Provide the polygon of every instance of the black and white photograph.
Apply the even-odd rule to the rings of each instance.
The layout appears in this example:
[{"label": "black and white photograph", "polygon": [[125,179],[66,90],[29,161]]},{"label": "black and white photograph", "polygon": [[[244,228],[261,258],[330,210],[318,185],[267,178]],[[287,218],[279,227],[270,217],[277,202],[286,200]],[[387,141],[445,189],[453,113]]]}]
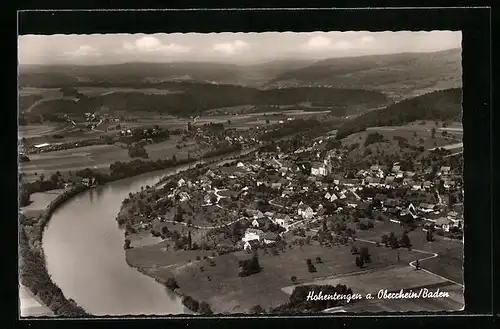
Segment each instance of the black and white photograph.
[{"label": "black and white photograph", "polygon": [[362,31],[91,34],[26,34],[18,36],[19,317],[153,316],[186,315],[192,316],[410,312],[464,311],[464,197],[462,103],[462,31],[434,30],[430,31]]}]

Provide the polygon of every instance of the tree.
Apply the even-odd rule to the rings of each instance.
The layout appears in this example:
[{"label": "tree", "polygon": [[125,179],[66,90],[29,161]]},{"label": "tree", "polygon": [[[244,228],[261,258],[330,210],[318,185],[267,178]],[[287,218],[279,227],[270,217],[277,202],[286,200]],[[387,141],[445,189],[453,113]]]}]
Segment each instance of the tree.
[{"label": "tree", "polygon": [[359,252],[358,253],[358,249],[354,244],[351,248],[351,253],[354,254],[358,254]]},{"label": "tree", "polygon": [[393,232],[391,232],[389,236],[389,246],[394,249],[398,248],[399,246],[398,240],[396,236],[395,236]]},{"label": "tree", "polygon": [[313,265],[311,260],[309,259],[308,258],[306,262],[308,269],[308,271],[311,273],[316,272],[316,269],[314,265]]},{"label": "tree", "polygon": [[131,243],[129,239],[125,239],[124,245],[124,249],[130,249],[130,243]]},{"label": "tree", "polygon": [[265,310],[260,306],[262,305],[257,305],[253,306],[250,310],[250,313],[253,314],[261,314],[265,313]]},{"label": "tree", "polygon": [[316,256],[316,263],[323,263],[322,259],[320,259],[322,258],[318,256],[317,258]]},{"label": "tree", "polygon": [[296,283],[297,279],[296,276],[292,276],[291,279],[292,282],[295,283]]},{"label": "tree", "polygon": [[434,126],[431,130],[431,138],[433,138],[434,140],[436,132],[436,128]]},{"label": "tree", "polygon": [[50,181],[51,181],[53,185],[57,185],[59,180],[59,176],[56,174],[52,174],[50,177]]},{"label": "tree", "polygon": [[173,290],[178,289],[179,287],[178,283],[176,282],[175,278],[168,278],[166,282],[165,281],[165,285],[168,289]]},{"label": "tree", "polygon": [[248,276],[257,273],[261,271],[261,269],[258,258],[258,254],[254,253],[253,257],[250,259],[245,260],[240,262],[241,272],[240,270],[239,276],[242,277]]},{"label": "tree", "polygon": [[230,125],[231,124],[231,120],[227,120],[227,124]]},{"label": "tree", "polygon": [[192,242],[191,231],[189,231],[188,234],[188,249],[190,249],[191,251],[192,247]]},{"label": "tree", "polygon": [[359,256],[357,256],[355,260],[356,266],[360,267],[361,269],[364,265],[364,263],[361,257]]},{"label": "tree", "polygon": [[364,263],[370,263],[371,261],[371,256],[369,252],[368,247],[362,247],[360,251],[359,256]]},{"label": "tree", "polygon": [[400,240],[400,245],[403,247],[411,247],[411,243],[408,234],[409,233],[405,230]]},{"label": "tree", "polygon": [[266,124],[269,124],[270,122],[270,120],[268,119],[266,119]]},{"label": "tree", "polygon": [[434,241],[433,234],[433,232],[431,228],[429,228],[426,233],[426,241],[430,242]]}]

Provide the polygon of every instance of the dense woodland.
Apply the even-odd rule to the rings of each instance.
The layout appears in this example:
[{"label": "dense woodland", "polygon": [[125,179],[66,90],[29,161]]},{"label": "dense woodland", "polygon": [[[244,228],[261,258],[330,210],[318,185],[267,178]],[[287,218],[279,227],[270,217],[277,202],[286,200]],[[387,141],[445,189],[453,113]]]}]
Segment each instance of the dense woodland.
[{"label": "dense woodland", "polygon": [[367,112],[358,117],[344,123],[339,129],[337,135],[337,139],[341,139],[351,134],[362,131],[369,127],[386,126],[393,126],[404,125],[411,122],[419,120],[455,120],[461,118],[462,106],[462,88],[455,88],[432,92],[421,96],[405,100],[387,107],[383,109]]}]

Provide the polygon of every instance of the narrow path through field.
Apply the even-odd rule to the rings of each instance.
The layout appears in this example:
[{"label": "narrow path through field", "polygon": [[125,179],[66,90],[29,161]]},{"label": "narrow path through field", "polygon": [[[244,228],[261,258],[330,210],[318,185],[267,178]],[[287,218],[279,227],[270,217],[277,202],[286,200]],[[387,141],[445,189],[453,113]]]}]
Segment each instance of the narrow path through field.
[{"label": "narrow path through field", "polygon": [[[437,253],[435,253],[417,249],[412,248],[411,251],[412,251],[423,254],[429,255],[430,256],[418,259],[419,263],[423,261],[438,257],[440,255]],[[420,270],[440,278],[444,280],[458,285],[462,287],[464,287],[464,285],[457,282],[448,278],[446,278],[442,276],[428,270],[420,268]],[[375,241],[358,238],[355,238],[356,241],[359,241],[372,244],[377,244],[377,242]],[[417,260],[412,260],[409,264],[410,267],[416,268],[415,264]],[[319,232],[318,231],[317,229],[311,229],[311,231],[315,232]],[[334,235],[336,235],[335,232]]]},{"label": "narrow path through field", "polygon": [[[411,251],[428,255],[430,255],[430,256],[418,259],[419,263],[423,261],[431,259],[439,256],[439,254],[422,250],[412,248]],[[444,280],[458,285],[462,287],[465,287],[461,284],[457,282],[439,275],[433,272],[421,268],[419,269],[427,273],[431,274]],[[361,239],[356,238],[356,240],[364,242],[373,244],[377,244],[377,242],[369,240]],[[416,268],[415,264],[417,260],[416,260],[409,262],[409,266]]]}]

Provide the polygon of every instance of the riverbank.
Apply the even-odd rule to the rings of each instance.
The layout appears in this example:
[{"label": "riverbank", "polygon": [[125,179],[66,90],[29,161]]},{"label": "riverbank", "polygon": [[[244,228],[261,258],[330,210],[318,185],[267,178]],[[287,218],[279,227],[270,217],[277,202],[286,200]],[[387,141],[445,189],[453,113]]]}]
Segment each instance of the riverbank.
[{"label": "riverbank", "polygon": [[[51,277],[48,272],[42,244],[43,232],[55,210],[70,199],[90,188],[84,185],[77,185],[59,194],[55,199],[51,200],[46,208],[38,217],[35,221],[29,221],[21,219],[19,225],[19,257],[20,281],[29,291],[43,302],[56,315],[78,317],[92,315],[87,312],[74,301],[65,297],[61,289],[53,282]],[[190,162],[170,164],[167,168],[156,168],[156,166],[146,166],[118,175],[109,175],[103,184],[131,177],[150,172],[175,168],[202,162],[205,163],[211,163],[206,161],[197,161],[193,159]]]},{"label": "riverbank", "polygon": [[[195,266],[202,259],[211,259],[215,256],[213,250],[198,250],[178,251],[170,250],[167,258],[163,253],[168,249],[163,243],[156,240],[149,244],[140,245],[136,247],[126,248],[126,261],[129,266],[134,268],[142,274],[152,278],[159,283],[182,299],[184,306],[196,314],[212,314],[212,310],[208,302],[195,300],[190,294],[187,294],[180,288],[173,289],[166,283],[175,277],[168,268],[174,268],[180,264],[183,266]],[[164,182],[168,180],[175,180],[181,176],[189,175],[191,171],[196,171],[200,169],[200,166],[209,168],[226,164],[234,164],[254,150],[252,149],[241,153],[237,156],[231,157],[226,159],[200,163],[194,167],[172,173],[163,177],[155,184],[151,188],[156,188]],[[143,240],[150,232],[143,231],[144,234],[138,234],[139,240]],[[139,261],[150,263],[146,266],[136,266]],[[125,239],[133,243],[139,241],[130,241],[130,236],[125,231]],[[158,263],[158,252],[162,253],[162,262]],[[118,215],[117,219],[119,226],[124,224]]]},{"label": "riverbank", "polygon": [[58,207],[76,195],[88,189],[88,187],[82,185],[78,185],[73,188],[62,193],[50,202],[43,214],[39,215],[39,220],[33,225],[27,225],[23,223],[19,223],[19,261],[20,283],[30,290],[30,292],[48,307],[55,315],[64,316],[89,316],[89,314],[73,300],[67,299],[62,291],[52,280],[48,272],[42,244],[43,232],[53,213]]}]

